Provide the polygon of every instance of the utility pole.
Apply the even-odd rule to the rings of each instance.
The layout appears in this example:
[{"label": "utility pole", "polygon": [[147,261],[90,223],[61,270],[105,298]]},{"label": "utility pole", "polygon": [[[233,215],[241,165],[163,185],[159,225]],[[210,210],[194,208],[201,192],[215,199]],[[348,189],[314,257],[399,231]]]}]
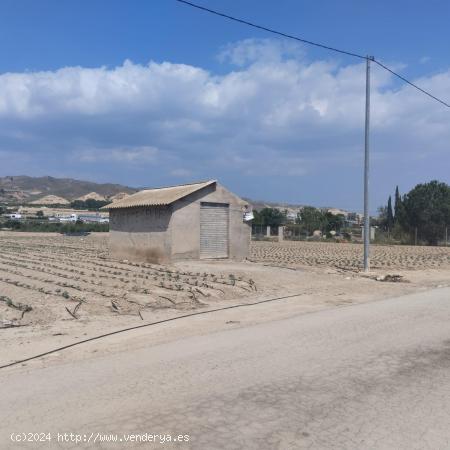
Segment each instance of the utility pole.
[{"label": "utility pole", "polygon": [[370,224],[369,201],[369,143],[370,121],[370,62],[375,58],[372,56],[366,56],[366,90],[365,125],[365,143],[364,166],[364,271],[369,273],[370,267],[369,253],[370,239]]}]

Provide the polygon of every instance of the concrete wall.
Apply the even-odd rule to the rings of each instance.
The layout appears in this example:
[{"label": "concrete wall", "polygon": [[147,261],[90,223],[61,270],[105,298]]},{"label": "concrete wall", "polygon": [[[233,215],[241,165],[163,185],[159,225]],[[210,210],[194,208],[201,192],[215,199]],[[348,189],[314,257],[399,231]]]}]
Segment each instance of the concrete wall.
[{"label": "concrete wall", "polygon": [[243,206],[247,204],[219,184],[215,185],[211,185],[184,198],[174,203],[173,208],[173,214],[171,219],[170,226],[172,249],[171,255],[173,260],[188,259],[200,259],[200,206],[201,202],[223,203],[229,205],[229,259],[242,260],[247,257],[251,238],[251,224],[243,222]]},{"label": "concrete wall", "polygon": [[110,211],[110,246],[112,256],[122,259],[163,263],[178,260],[200,258],[200,202],[224,203],[229,205],[229,258],[236,260],[242,260],[247,257],[251,238],[251,224],[243,221],[243,206],[247,204],[218,184],[213,184],[178,201],[168,207],[158,207],[114,209]]},{"label": "concrete wall", "polygon": [[116,258],[159,263],[168,262],[170,259],[171,247],[169,225],[172,213],[171,207],[142,207],[136,208],[114,209],[110,211],[110,247],[112,256]]}]

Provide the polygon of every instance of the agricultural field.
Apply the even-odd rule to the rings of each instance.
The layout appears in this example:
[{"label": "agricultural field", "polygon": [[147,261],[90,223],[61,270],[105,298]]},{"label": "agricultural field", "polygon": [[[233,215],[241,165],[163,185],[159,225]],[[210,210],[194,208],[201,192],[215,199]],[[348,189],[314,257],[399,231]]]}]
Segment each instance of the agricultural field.
[{"label": "agricultural field", "polygon": [[[267,262],[287,266],[322,267],[357,271],[362,268],[363,247],[359,244],[339,243],[303,242],[299,241],[291,242],[270,242],[256,241],[252,242],[250,260],[256,262]],[[371,245],[371,270],[417,270],[450,268],[450,247],[401,246],[397,245]]]},{"label": "agricultural field", "polygon": [[[99,233],[84,237],[44,233],[3,233],[0,237],[0,327],[43,326],[63,321],[76,321],[83,323],[100,318],[112,324],[120,322],[119,317],[128,317],[135,321],[164,310],[176,312],[225,305],[229,302],[248,302],[257,297],[282,293],[298,292],[310,286],[309,292],[326,297],[326,285],[330,294],[337,282],[321,269],[328,268],[357,273],[361,267],[362,245],[303,242],[280,243],[252,242],[249,263],[189,261],[168,266],[114,259],[109,256],[107,234]],[[372,246],[371,268],[387,271],[444,269],[450,267],[450,249],[441,247]],[[284,271],[283,268],[301,268],[302,278],[301,284],[297,275]],[[356,297],[358,293],[357,284],[353,282],[346,295]],[[314,276],[307,271],[319,269]]]},{"label": "agricultural field", "polygon": [[[231,320],[226,312],[199,316],[190,320],[171,322],[165,326],[148,329],[152,337],[144,343],[164,342],[170,333],[179,336],[195,335],[199,324],[211,331],[283,318],[298,314],[402,295],[420,290],[449,285],[450,252],[447,248],[373,246],[372,275],[367,277],[359,271],[362,249],[361,245],[301,242],[285,243],[252,242],[250,261],[236,262],[226,260],[177,262],[169,266],[113,259],[109,254],[108,233],[93,233],[88,236],[69,236],[53,233],[0,232],[0,363],[9,362],[90,337],[182,316],[190,313],[263,301],[261,305],[251,308],[227,309],[235,312]],[[102,351],[113,351],[121,342],[119,337],[115,345],[111,338],[104,342]],[[80,358],[96,353],[97,349],[86,347],[85,353],[76,351]],[[388,280],[401,282],[380,283],[377,275],[394,275]],[[266,299],[282,299],[274,303],[266,303]]]},{"label": "agricultural field", "polygon": [[84,237],[43,234],[25,235],[12,233],[0,237],[0,316],[3,326],[43,325],[60,320],[76,320],[91,319],[97,316],[134,316],[141,320],[143,312],[162,309],[188,310],[200,307],[217,300],[247,296],[255,293],[257,288],[253,279],[232,273],[183,270],[171,267],[111,259],[108,254],[108,234]]}]

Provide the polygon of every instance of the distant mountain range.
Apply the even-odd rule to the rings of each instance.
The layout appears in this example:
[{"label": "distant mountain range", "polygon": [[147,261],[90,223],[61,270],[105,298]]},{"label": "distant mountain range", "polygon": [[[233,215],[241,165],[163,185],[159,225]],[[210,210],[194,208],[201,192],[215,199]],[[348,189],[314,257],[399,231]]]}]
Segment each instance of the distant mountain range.
[{"label": "distant mountain range", "polygon": [[[143,188],[134,188],[124,185],[108,183],[98,183],[68,178],[57,178],[49,176],[38,177],[24,176],[7,176],[5,177],[0,177],[0,203],[16,205],[31,204],[39,205],[52,204],[57,201],[58,204],[68,204],[74,200],[85,200],[89,198],[100,200],[104,200],[113,201],[138,191]],[[259,210],[265,207],[277,208],[283,210],[287,210],[289,215],[296,216],[303,205],[260,201],[245,198],[253,207],[253,209]]]},{"label": "distant mountain range", "polygon": [[7,176],[5,177],[0,177],[0,202],[17,204],[35,202],[42,198],[49,196],[56,196],[71,201],[85,196],[89,194],[97,199],[102,197],[108,199],[118,194],[131,194],[139,190],[124,185],[107,183],[98,183],[67,178],[58,178],[47,176],[41,177],[19,176]]},{"label": "distant mountain range", "polygon": [[277,202],[269,202],[262,200],[254,200],[247,198],[243,198],[252,205],[253,209],[259,210],[265,208],[276,208],[282,210],[297,210],[301,209],[301,208],[306,205],[296,204],[292,204]]}]

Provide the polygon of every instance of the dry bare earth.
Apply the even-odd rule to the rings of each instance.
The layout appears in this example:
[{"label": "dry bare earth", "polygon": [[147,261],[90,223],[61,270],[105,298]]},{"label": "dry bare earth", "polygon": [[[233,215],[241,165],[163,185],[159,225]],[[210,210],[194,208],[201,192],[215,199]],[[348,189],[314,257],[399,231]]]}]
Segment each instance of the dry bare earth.
[{"label": "dry bare earth", "polygon": [[[184,263],[172,267],[127,261],[118,261],[110,258],[108,250],[108,235],[99,234],[83,238],[45,234],[3,233],[0,237],[0,326],[39,325],[53,324],[59,320],[86,321],[99,317],[111,321],[107,317],[133,316],[139,320],[144,312],[163,310],[188,310],[228,300],[248,299],[259,295],[298,291],[306,287],[306,275],[301,281],[275,269],[270,273],[258,272],[258,265],[241,265],[232,272],[235,267],[231,264]],[[361,267],[362,245],[294,242],[276,243],[254,242],[251,248],[251,261],[283,266],[320,267],[357,270]],[[442,269],[450,267],[450,248],[396,246],[372,246],[372,268],[388,271],[420,269]],[[311,285],[318,294],[327,282],[333,284],[337,281],[325,280],[317,284],[318,280],[310,278]],[[350,289],[356,292],[354,283]],[[253,278],[257,280],[258,290]]]},{"label": "dry bare earth", "polygon": [[[287,266],[327,267],[348,270],[358,270],[362,268],[362,257],[363,247],[359,244],[346,244],[311,242],[284,242],[280,243],[264,242],[252,242],[250,260],[257,262],[267,262]],[[375,270],[405,270],[445,268],[450,267],[450,247],[401,246],[371,245],[371,268]]]},{"label": "dry bare earth", "polygon": [[114,260],[108,256],[107,235],[82,238],[51,235],[4,234],[0,239],[0,325],[45,325],[62,319],[85,320],[98,316],[134,315],[139,318],[143,311],[168,308],[185,310],[205,305],[216,299],[239,298],[256,292],[256,287],[251,279],[229,273],[196,272],[163,266]]},{"label": "dry bare earth", "polygon": [[[96,342],[96,348],[64,353],[67,358],[97,357],[102,352],[118,351],[131,345],[151,345],[198,334],[200,325],[203,332],[276,320],[326,308],[337,307],[403,295],[410,292],[449,285],[449,250],[441,248],[403,247],[374,247],[374,264],[383,265],[385,273],[397,273],[397,269],[406,268],[400,272],[410,283],[381,283],[356,274],[362,248],[354,245],[313,243],[252,243],[251,254],[258,263],[223,261],[187,261],[168,266],[114,260],[109,255],[107,233],[94,233],[87,237],[66,237],[55,234],[0,232],[0,328],[0,364],[21,359],[90,337],[126,328],[181,316],[194,309],[201,311],[279,297],[284,297],[274,308],[264,307],[233,309],[234,314],[211,314],[146,329],[149,337],[141,342],[137,330],[123,340],[123,336]],[[64,355],[55,354],[41,360],[42,365],[64,360]],[[339,266],[353,271],[339,270]]]}]

